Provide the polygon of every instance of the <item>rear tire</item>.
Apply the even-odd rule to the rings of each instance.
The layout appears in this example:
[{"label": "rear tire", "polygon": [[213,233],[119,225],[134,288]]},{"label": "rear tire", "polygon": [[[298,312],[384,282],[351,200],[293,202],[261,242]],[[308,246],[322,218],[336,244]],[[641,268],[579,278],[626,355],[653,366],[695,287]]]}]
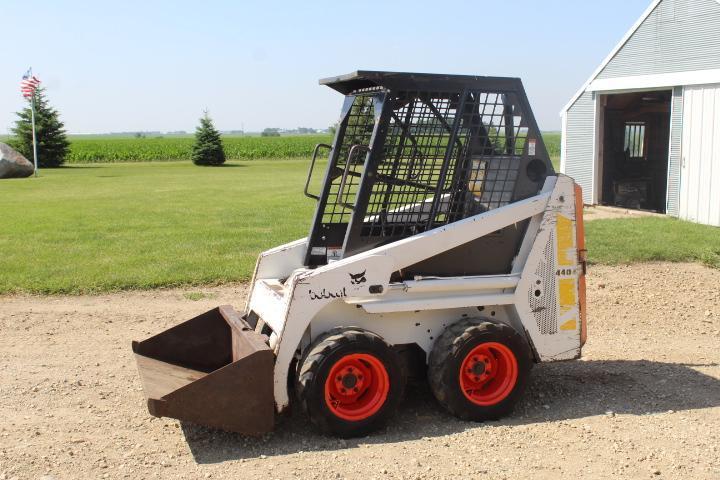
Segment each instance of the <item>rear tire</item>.
[{"label": "rear tire", "polygon": [[435,343],[429,359],[428,376],[430,387],[438,402],[452,414],[464,420],[481,421],[498,419],[510,413],[526,388],[532,364],[531,353],[526,341],[514,328],[499,322],[481,318],[462,320],[448,327]]},{"label": "rear tire", "polygon": [[366,435],[384,426],[395,411],[403,395],[406,379],[400,358],[379,335],[359,329],[337,329],[319,337],[299,364],[297,376],[296,391],[300,403],[314,425],[322,432],[346,438]]}]

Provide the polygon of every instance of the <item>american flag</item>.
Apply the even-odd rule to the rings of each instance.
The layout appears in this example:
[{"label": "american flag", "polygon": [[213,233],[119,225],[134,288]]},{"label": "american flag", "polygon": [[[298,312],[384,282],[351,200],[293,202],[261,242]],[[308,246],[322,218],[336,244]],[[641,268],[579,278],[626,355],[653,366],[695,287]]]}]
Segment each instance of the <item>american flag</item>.
[{"label": "american flag", "polygon": [[21,87],[21,91],[24,98],[29,99],[33,97],[41,81],[31,74],[31,70],[29,70],[22,76]]}]

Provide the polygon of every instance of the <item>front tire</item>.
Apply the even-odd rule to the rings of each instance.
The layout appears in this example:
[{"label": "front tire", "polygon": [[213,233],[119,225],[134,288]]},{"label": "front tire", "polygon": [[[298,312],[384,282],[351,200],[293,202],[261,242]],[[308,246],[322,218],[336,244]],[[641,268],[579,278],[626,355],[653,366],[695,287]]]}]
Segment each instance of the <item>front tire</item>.
[{"label": "front tire", "polygon": [[483,319],[464,319],[448,327],[438,339],[431,352],[428,368],[428,378],[431,389],[438,402],[452,414],[464,420],[481,421],[498,419],[510,413],[526,388],[532,364],[530,349],[525,339],[513,328],[502,323]]},{"label": "front tire", "polygon": [[403,395],[406,379],[400,358],[379,335],[359,329],[344,329],[330,332],[318,338],[300,364],[297,377],[296,390],[300,403],[314,425],[323,432],[345,438],[365,435],[384,426],[395,411]]}]

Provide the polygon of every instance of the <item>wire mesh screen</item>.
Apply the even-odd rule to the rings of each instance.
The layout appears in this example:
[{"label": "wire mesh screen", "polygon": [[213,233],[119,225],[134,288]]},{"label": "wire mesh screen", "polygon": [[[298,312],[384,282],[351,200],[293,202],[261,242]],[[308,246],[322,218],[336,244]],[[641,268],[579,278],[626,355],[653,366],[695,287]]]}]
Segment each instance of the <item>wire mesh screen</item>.
[{"label": "wire mesh screen", "polygon": [[482,156],[478,158],[473,156],[472,160],[469,181],[469,191],[471,195],[467,195],[474,206],[470,209],[479,213],[506,205],[511,202],[520,164],[520,157],[513,157]]},{"label": "wire mesh screen", "polygon": [[381,160],[378,165],[376,178],[366,212],[365,223],[371,226],[363,231],[363,235],[401,235],[414,232],[427,218],[432,208],[432,201],[442,179],[441,192],[448,189],[451,179],[443,174],[446,157],[453,165],[458,155],[448,154],[450,135],[456,120],[459,94],[442,96],[435,94],[418,95],[409,93],[399,98],[392,114]]},{"label": "wire mesh screen", "polygon": [[364,220],[361,236],[404,237],[511,203],[523,152],[527,142],[528,129],[510,94],[471,91],[461,93],[453,92],[406,92],[396,96],[387,136],[378,166]]},{"label": "wire mesh screen", "polygon": [[335,224],[348,223],[352,212],[352,206],[358,190],[359,184],[375,123],[375,108],[373,100],[373,92],[356,96],[347,117],[344,133],[337,157],[337,161],[330,180],[330,185],[328,198],[322,218],[322,224]]}]

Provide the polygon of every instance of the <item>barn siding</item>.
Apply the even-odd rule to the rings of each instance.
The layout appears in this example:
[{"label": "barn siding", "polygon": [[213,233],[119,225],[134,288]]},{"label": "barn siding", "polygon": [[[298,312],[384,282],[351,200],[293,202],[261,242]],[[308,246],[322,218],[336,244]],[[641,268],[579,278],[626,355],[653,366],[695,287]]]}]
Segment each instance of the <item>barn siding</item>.
[{"label": "barn siding", "polygon": [[596,78],[603,79],[630,76],[673,73],[720,68],[720,35],[717,31],[720,27],[720,3],[716,0],[663,0],[652,12],[599,74]]},{"label": "barn siding", "polygon": [[673,90],[673,96],[671,117],[670,150],[668,166],[667,210],[667,214],[678,217],[679,213],[679,205],[681,161],[681,149],[683,125],[683,87],[675,87]]},{"label": "barn siding", "polygon": [[583,188],[583,199],[586,204],[592,204],[594,155],[593,147],[595,132],[595,101],[591,92],[585,92],[578,99],[567,111],[565,139],[565,164],[564,173],[573,178]]},{"label": "barn siding", "polygon": [[720,85],[704,85],[685,87],[684,93],[682,159],[684,164],[682,168],[679,217],[691,221],[711,225],[720,226],[720,116]]}]

